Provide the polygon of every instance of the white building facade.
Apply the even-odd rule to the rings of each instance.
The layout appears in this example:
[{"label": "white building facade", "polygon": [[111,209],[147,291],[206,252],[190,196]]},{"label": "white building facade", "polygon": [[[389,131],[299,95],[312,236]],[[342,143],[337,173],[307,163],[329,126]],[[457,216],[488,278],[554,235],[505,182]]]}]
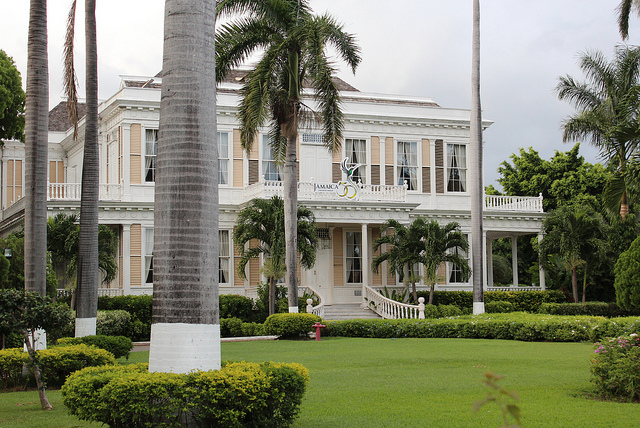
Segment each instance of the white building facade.
[{"label": "white building facade", "polygon": [[[485,196],[484,237],[471,236],[469,180],[469,110],[443,108],[430,99],[362,93],[344,84],[342,96],[345,119],[344,139],[340,153],[330,154],[322,144],[321,127],[308,123],[300,128],[298,142],[299,202],[314,211],[319,233],[319,245],[315,267],[309,270],[299,269],[300,285],[317,293],[325,304],[362,303],[366,287],[376,288],[401,286],[399,278],[383,266],[377,274],[370,270],[373,243],[379,237],[382,224],[390,218],[408,225],[415,217],[434,219],[443,224],[456,220],[470,241],[483,239],[485,266],[492,266],[491,244],[494,239],[511,236],[515,248],[516,236],[540,234],[543,217],[542,198]],[[100,293],[110,295],[151,293],[153,288],[153,234],[155,159],[158,135],[161,78],[123,76],[120,90],[99,106],[100,182],[100,204],[99,223],[113,226],[119,237],[119,276],[111,283],[101,285]],[[241,149],[237,116],[239,82],[232,78],[218,88],[217,109],[219,164],[219,213],[220,239],[220,292],[255,297],[258,282],[266,280],[260,274],[260,259],[247,264],[246,280],[235,272],[240,254],[233,241],[233,229],[239,211],[252,199],[282,195],[282,174],[273,160],[266,129],[258,135],[249,154]],[[49,163],[49,216],[61,213],[79,213],[84,121],[80,123],[78,140],[73,139],[73,130],[66,127],[64,107],[60,105],[51,112]],[[4,236],[18,227],[23,218],[24,144],[9,141],[2,149],[2,183],[0,233]],[[437,290],[471,290],[471,280],[463,280],[455,266],[443,265],[439,270]],[[348,181],[341,168],[344,158],[349,168],[359,164]],[[491,269],[485,267],[484,287],[493,285]],[[516,268],[513,283],[518,283]]]}]

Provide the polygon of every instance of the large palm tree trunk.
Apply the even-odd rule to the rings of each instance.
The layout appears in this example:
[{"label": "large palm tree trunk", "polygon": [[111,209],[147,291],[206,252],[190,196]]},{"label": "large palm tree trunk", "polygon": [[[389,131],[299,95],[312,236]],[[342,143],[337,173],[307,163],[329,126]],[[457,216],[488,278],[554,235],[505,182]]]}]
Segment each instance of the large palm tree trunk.
[{"label": "large palm tree trunk", "polygon": [[165,13],[163,73],[155,196],[154,265],[154,287],[149,370],[155,372],[170,372],[185,373],[195,369],[211,370],[220,368],[220,333],[218,303],[218,183],[216,135],[215,76],[215,2],[204,0],[165,0]]},{"label": "large palm tree trunk", "polygon": [[286,252],[285,256],[286,274],[288,289],[289,312],[298,312],[298,294],[297,271],[297,181],[296,148],[297,133],[293,132],[288,137],[286,156],[284,168],[284,210],[285,232],[285,246]]},{"label": "large palm tree trunk", "polygon": [[99,279],[98,262],[98,218],[99,196],[99,159],[98,136],[98,113],[97,50],[95,8],[96,4],[95,0],[85,0],[85,7],[86,73],[86,101],[87,109],[85,123],[85,135],[82,180],[79,239],[78,243],[79,251],[76,296],[76,323],[75,336],[80,337],[96,334],[97,304],[97,297]]},{"label": "large palm tree trunk", "polygon": [[24,259],[25,289],[45,295],[46,291],[46,223],[47,211],[46,207],[48,143],[48,119],[49,87],[47,41],[47,9],[46,0],[31,0],[28,42],[28,60],[26,97],[25,156],[25,243]]},{"label": "large palm tree trunk", "polygon": [[483,233],[483,196],[484,192],[483,183],[482,128],[480,90],[480,7],[479,0],[473,0],[473,37],[472,60],[472,99],[470,129],[470,152],[471,163],[470,167],[471,191],[471,229],[472,243],[471,247],[473,288],[473,314],[484,313],[483,276],[483,253],[482,249]]}]

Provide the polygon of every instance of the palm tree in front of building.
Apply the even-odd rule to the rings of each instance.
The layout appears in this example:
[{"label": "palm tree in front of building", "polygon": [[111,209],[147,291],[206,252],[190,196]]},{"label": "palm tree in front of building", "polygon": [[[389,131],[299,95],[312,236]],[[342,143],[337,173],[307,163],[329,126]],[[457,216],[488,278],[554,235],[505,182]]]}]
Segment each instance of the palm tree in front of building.
[{"label": "palm tree in front of building", "polygon": [[588,80],[580,83],[570,76],[561,77],[556,89],[560,100],[568,100],[578,110],[564,122],[563,141],[587,139],[597,148],[605,161],[615,169],[615,173],[605,189],[604,196],[605,206],[612,212],[619,212],[623,220],[628,212],[628,203],[629,191],[637,184],[635,176],[627,170],[637,153],[640,146],[640,121],[637,114],[640,109],[640,47],[617,46],[615,58],[611,63],[599,52],[581,54],[579,63]]},{"label": "palm tree in front of building", "polygon": [[149,370],[153,372],[168,372],[185,373],[196,369],[203,370],[220,369],[221,363],[218,287],[219,264],[218,207],[218,157],[216,139],[215,41],[215,2],[208,0],[166,0],[165,7],[162,84],[155,192],[154,223],[153,300]]},{"label": "palm tree in front of building", "polygon": [[[244,208],[239,213],[234,232],[234,243],[241,252],[241,256],[237,268],[237,272],[242,278],[246,278],[245,269],[248,261],[261,255],[266,256],[264,273],[269,282],[269,315],[275,313],[275,307],[276,281],[283,276],[286,271],[284,261],[285,250],[284,235],[284,204],[281,198],[275,196],[268,200],[260,199],[254,199]],[[309,269],[314,267],[318,240],[314,214],[311,210],[299,204],[297,211],[297,249],[300,255],[300,263],[302,267]]]},{"label": "palm tree in front of building", "polygon": [[[216,58],[217,82],[221,82],[231,69],[240,65],[255,52],[262,50],[262,57],[243,79],[239,112],[242,147],[249,152],[260,128],[269,122],[271,145],[276,161],[284,165],[285,234],[286,250],[285,260],[290,312],[296,312],[298,300],[296,238],[297,183],[296,146],[299,123],[306,120],[318,120],[322,123],[324,144],[333,153],[341,148],[343,125],[343,114],[340,107],[339,91],[333,79],[336,70],[326,51],[328,45],[332,47],[354,72],[360,61],[359,50],[352,35],[345,32],[330,15],[315,16],[310,9],[308,0],[220,0],[217,7],[218,14],[241,17],[221,26],[216,33]],[[303,102],[303,85],[313,90],[315,107]]]}]

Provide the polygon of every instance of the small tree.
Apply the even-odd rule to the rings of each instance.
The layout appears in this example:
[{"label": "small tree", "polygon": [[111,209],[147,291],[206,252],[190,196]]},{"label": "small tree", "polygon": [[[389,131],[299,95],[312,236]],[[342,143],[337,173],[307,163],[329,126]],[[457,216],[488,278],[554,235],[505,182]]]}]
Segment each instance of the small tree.
[{"label": "small tree", "polygon": [[[263,272],[269,281],[269,314],[275,313],[275,289],[277,279],[282,277],[285,271],[284,210],[284,202],[277,195],[268,200],[254,199],[239,214],[234,233],[235,244],[241,252],[241,257],[236,271],[242,278],[246,278],[245,268],[250,259],[258,257],[262,254],[269,258],[265,261]],[[303,267],[309,269],[315,264],[316,250],[318,241],[314,216],[311,210],[299,205],[297,213],[297,248],[301,257],[300,262]],[[253,240],[257,241],[256,245],[244,247]]]},{"label": "small tree", "polygon": [[615,281],[614,285],[616,293],[616,300],[618,305],[622,308],[629,311],[634,311],[640,308],[640,237],[635,239],[629,248],[621,254],[615,265]]},{"label": "small tree", "polygon": [[3,145],[2,139],[11,139],[24,141],[24,133],[25,121],[24,112],[26,95],[22,87],[21,77],[12,58],[7,55],[3,50],[0,50],[0,145]]}]

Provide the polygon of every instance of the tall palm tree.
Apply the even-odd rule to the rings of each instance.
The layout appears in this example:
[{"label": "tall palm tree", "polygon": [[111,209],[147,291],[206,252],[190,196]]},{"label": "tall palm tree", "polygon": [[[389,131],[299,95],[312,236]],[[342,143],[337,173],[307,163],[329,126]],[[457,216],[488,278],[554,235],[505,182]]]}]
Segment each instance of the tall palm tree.
[{"label": "tall palm tree", "polygon": [[195,369],[206,370],[219,369],[221,364],[218,289],[219,262],[218,211],[218,176],[216,134],[215,47],[215,2],[207,0],[165,0],[163,72],[155,193],[154,264],[153,308],[149,362],[149,371],[185,373]]},{"label": "tall palm tree", "polygon": [[[216,33],[217,54],[216,61],[217,81],[221,82],[231,69],[241,64],[257,50],[263,50],[262,57],[251,71],[244,77],[239,111],[242,147],[249,152],[260,128],[269,120],[271,141],[275,159],[280,163],[284,162],[284,180],[286,263],[289,307],[291,312],[297,312],[298,291],[297,282],[296,231],[297,187],[296,142],[299,122],[307,118],[320,119],[324,130],[324,143],[332,153],[340,149],[342,140],[343,120],[338,89],[333,79],[335,70],[325,50],[330,44],[354,72],[360,61],[359,50],[352,35],[345,32],[330,15],[316,16],[311,13],[308,0],[220,0],[216,9],[220,15],[240,15],[237,20],[224,24]],[[309,106],[302,101],[303,85],[312,88],[318,110],[315,115],[310,114]]]},{"label": "tall palm tree", "polygon": [[628,194],[634,178],[627,170],[629,162],[637,152],[640,141],[640,122],[637,117],[640,106],[640,47],[617,46],[614,61],[608,62],[601,52],[583,53],[579,59],[580,66],[587,78],[587,82],[579,82],[570,76],[561,77],[556,89],[559,99],[569,101],[578,111],[564,122],[563,141],[587,139],[599,149],[601,155],[616,171],[604,192],[604,203],[611,212],[619,212],[624,220],[628,211]]},{"label": "tall palm tree", "polygon": [[[604,238],[606,226],[602,216],[590,207],[577,205],[569,206],[564,205],[556,209],[545,220],[543,224],[545,236],[540,245],[541,260],[548,264],[549,255],[558,257],[560,266],[571,274],[572,292],[575,304],[579,302],[578,291],[578,270],[583,268],[586,279],[587,261],[593,262],[595,254],[602,254],[606,245]],[[586,288],[586,280],[583,284]]]},{"label": "tall palm tree", "polygon": [[473,268],[473,310],[474,314],[484,313],[484,303],[483,282],[484,274],[483,251],[483,213],[484,201],[483,168],[482,125],[480,89],[480,4],[479,0],[473,0],[473,9],[472,72],[472,82],[471,86],[472,98],[470,125],[470,177],[471,185],[470,189],[471,199],[471,225],[472,247],[471,252]]},{"label": "tall palm tree", "polygon": [[46,292],[46,266],[47,262],[46,241],[47,209],[46,209],[48,150],[48,119],[49,87],[47,41],[47,13],[46,0],[31,0],[28,45],[28,62],[26,95],[25,156],[25,287],[27,291],[37,292],[44,296]]},{"label": "tall palm tree", "polygon": [[[261,253],[268,258],[268,268],[265,273],[269,281],[269,315],[275,313],[275,301],[276,281],[283,276],[284,266],[285,245],[284,240],[284,202],[277,195],[268,200],[260,199],[254,199],[239,213],[234,232],[234,243],[242,252],[237,271],[242,278],[246,277],[245,268],[250,259],[258,257]],[[297,211],[297,249],[301,256],[300,263],[304,268],[309,269],[315,264],[316,252],[318,240],[314,215],[312,211],[304,206],[299,205]],[[258,241],[258,245],[245,248],[246,244],[254,239]]]},{"label": "tall palm tree", "polygon": [[619,30],[622,38],[626,40],[629,36],[628,32],[629,28],[629,20],[632,9],[640,16],[640,0],[622,0],[618,8],[619,15],[618,18]]}]

